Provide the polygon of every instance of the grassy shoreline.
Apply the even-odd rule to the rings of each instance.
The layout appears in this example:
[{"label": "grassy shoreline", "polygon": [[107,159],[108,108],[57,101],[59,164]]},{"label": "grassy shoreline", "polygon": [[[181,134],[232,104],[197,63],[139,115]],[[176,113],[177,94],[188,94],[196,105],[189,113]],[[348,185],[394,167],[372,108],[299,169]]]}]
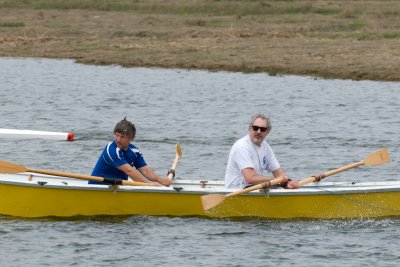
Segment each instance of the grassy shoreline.
[{"label": "grassy shoreline", "polygon": [[281,1],[237,1],[221,0],[217,1],[151,0],[144,1],[70,0],[30,0],[20,1],[0,0],[0,56],[17,57],[71,58],[85,64],[115,64],[127,67],[154,67],[235,71],[248,73],[265,72],[272,75],[283,74],[308,75],[317,77],[362,80],[400,81],[400,1]]}]

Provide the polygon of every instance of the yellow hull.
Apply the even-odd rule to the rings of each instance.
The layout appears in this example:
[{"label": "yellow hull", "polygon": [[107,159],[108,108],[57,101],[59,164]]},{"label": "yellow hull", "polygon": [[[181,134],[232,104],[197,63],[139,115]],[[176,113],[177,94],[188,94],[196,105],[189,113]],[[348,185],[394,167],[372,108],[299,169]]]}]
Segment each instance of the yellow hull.
[{"label": "yellow hull", "polygon": [[342,195],[299,195],[275,196],[268,198],[264,196],[247,196],[225,201],[220,205],[211,210],[209,215],[219,217],[241,217],[245,216],[256,217],[261,217],[275,219],[294,219],[298,218],[319,219],[340,219],[371,218],[395,216],[400,216],[400,192],[387,192],[383,193],[346,194]]},{"label": "yellow hull", "polygon": [[194,189],[185,191],[185,184],[181,185],[182,191],[171,189],[160,190],[156,188],[148,189],[143,186],[139,189],[131,187],[127,190],[120,189],[113,191],[105,187],[73,186],[63,188],[62,186],[40,186],[36,184],[0,183],[0,214],[5,215],[24,217],[40,217],[53,216],[68,217],[72,216],[117,215],[153,215],[176,216],[204,216],[216,218],[241,217],[255,217],[273,219],[294,219],[298,218],[321,219],[341,219],[387,217],[400,215],[400,187],[393,189],[362,191],[358,190],[353,193],[344,191],[330,192],[307,189],[303,191],[299,190],[271,190],[268,195],[259,192],[228,198],[219,205],[208,211],[203,210],[200,198],[203,194],[216,193],[210,187]]},{"label": "yellow hull", "polygon": [[52,188],[38,187],[30,187],[2,184],[0,187],[0,214],[6,215],[26,217],[34,217],[57,216],[65,217],[81,215],[87,216],[100,215],[165,215],[178,216],[205,215],[202,208],[199,195],[192,195],[146,192],[131,192],[104,190],[83,190]]}]

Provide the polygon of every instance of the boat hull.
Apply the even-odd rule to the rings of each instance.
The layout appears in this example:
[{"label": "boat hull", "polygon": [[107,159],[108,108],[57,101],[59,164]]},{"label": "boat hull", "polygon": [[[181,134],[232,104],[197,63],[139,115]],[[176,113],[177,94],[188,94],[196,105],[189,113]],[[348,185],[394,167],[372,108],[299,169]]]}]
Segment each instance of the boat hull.
[{"label": "boat hull", "polygon": [[[0,193],[1,197],[0,214],[16,216],[29,217],[59,216],[64,217],[82,215],[86,216],[101,215],[129,215],[133,214],[148,215],[167,215],[176,216],[203,215],[201,204],[199,200],[200,196],[178,194],[171,194],[151,192],[130,192],[106,190],[94,190],[72,189],[37,187],[28,187],[12,185],[0,185]],[[176,205],[182,201],[186,205]]]},{"label": "boat hull", "polygon": [[34,175],[25,173],[16,175],[0,175],[0,214],[21,217],[38,217],[57,216],[62,217],[81,216],[116,215],[198,216],[221,218],[254,217],[272,219],[295,219],[299,218],[316,219],[343,219],[384,217],[400,215],[400,183],[388,182],[380,184],[373,183],[354,185],[348,183],[307,186],[296,190],[274,189],[265,192],[259,191],[226,199],[219,205],[207,211],[203,210],[200,197],[206,194],[226,194],[233,191],[224,189],[221,182],[209,182],[205,184],[199,181],[177,181],[170,187],[122,186],[116,188],[100,185],[89,185],[85,182],[64,177],[55,177],[43,175]]}]

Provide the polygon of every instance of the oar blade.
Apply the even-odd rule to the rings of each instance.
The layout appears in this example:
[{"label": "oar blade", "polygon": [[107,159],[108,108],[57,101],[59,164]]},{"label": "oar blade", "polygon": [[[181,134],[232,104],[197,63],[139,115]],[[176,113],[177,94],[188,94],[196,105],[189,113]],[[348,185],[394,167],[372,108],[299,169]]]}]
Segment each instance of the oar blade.
[{"label": "oar blade", "polygon": [[176,152],[180,159],[181,155],[182,157],[182,152],[181,147],[179,143],[177,143],[176,146]]},{"label": "oar blade", "polygon": [[387,148],[380,150],[369,155],[364,159],[364,165],[369,166],[379,165],[382,164],[386,163],[390,161],[390,158]]},{"label": "oar blade", "polygon": [[25,166],[10,162],[6,161],[0,161],[0,173],[17,173],[26,172],[30,170],[25,167]]},{"label": "oar blade", "polygon": [[207,194],[209,195],[205,195],[201,196],[201,200],[203,207],[204,210],[208,210],[218,205],[226,199],[225,195],[217,194]]}]

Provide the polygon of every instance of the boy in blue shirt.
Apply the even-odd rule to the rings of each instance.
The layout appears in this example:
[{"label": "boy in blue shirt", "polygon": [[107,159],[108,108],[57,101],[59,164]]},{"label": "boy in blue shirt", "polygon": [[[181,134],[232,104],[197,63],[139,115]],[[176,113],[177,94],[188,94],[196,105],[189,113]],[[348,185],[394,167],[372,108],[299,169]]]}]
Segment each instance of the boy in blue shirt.
[{"label": "boy in blue shirt", "polygon": [[[134,140],[136,133],[135,125],[125,118],[117,123],[114,129],[114,140],[105,146],[98,160],[92,173],[92,176],[97,176],[107,178],[111,178],[127,180],[129,176],[133,181],[149,183],[152,185],[158,186],[162,185],[167,186],[171,185],[172,180],[167,177],[162,178],[155,173],[147,164],[144,159],[142,154],[138,148],[129,142]],[[107,183],[101,182],[89,181],[90,184],[109,184]]]}]

